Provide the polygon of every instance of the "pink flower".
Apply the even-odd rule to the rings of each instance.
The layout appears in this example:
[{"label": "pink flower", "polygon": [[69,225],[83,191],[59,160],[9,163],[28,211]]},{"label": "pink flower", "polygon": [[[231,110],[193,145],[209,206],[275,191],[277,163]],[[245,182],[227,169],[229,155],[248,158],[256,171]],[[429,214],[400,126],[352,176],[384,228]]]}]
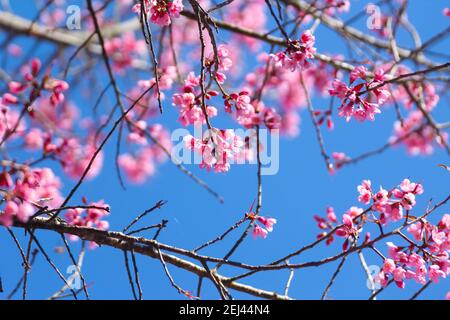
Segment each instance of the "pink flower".
[{"label": "pink flower", "polygon": [[246,152],[244,142],[241,137],[235,134],[233,130],[223,130],[213,129],[206,132],[203,138],[199,139],[188,135],[183,138],[186,148],[192,150],[201,156],[202,162],[199,167],[209,170],[213,168],[215,172],[228,172],[231,164],[245,156]]},{"label": "pink flower", "polygon": [[[179,108],[179,122],[185,126],[190,124],[197,125],[201,125],[206,123],[206,119],[204,111],[202,109],[202,102],[200,98],[201,94],[199,89],[200,83],[195,75],[191,71],[185,81],[185,85],[183,89],[183,93],[177,93],[173,95],[172,100],[172,105]],[[209,119],[217,115],[217,109],[214,107],[206,105],[206,113]],[[210,99],[212,95],[206,95],[206,99]],[[196,88],[199,92],[197,95],[195,92]]]},{"label": "pink flower", "polygon": [[349,228],[353,227],[353,223],[352,218],[349,214],[344,214],[342,219],[345,226],[349,227]]},{"label": "pink flower", "polygon": [[359,216],[364,210],[361,208],[354,206],[353,206],[348,210],[346,211],[346,215],[352,218],[353,219]]},{"label": "pink flower", "polygon": [[0,187],[4,187],[9,188],[13,185],[13,182],[11,176],[7,171],[2,171],[4,172],[0,173]]},{"label": "pink flower", "polygon": [[342,100],[345,99],[347,94],[350,90],[341,80],[337,79],[335,79],[332,83],[332,89],[329,89],[329,94],[333,96],[337,96],[338,98]]},{"label": "pink flower", "polygon": [[120,36],[110,39],[105,42],[105,49],[108,54],[112,60],[114,70],[120,73],[122,73],[131,66],[134,60],[144,54],[146,49],[146,43],[142,40],[137,40],[133,32],[127,32]]},{"label": "pink flower", "polygon": [[268,232],[267,230],[262,228],[256,224],[255,223],[252,234],[255,239],[258,237],[258,236],[264,239],[267,237]]},{"label": "pink flower", "polygon": [[386,287],[389,281],[388,280],[387,276],[384,271],[380,271],[374,278],[375,282],[379,283],[382,287]]},{"label": "pink flower", "polygon": [[328,220],[335,223],[336,221],[337,223],[337,218],[333,208],[332,207],[328,207],[327,210],[327,216]]},{"label": "pink flower", "polygon": [[395,283],[396,282],[400,283],[405,279],[406,275],[406,270],[404,268],[400,267],[396,267],[392,272]]},{"label": "pink flower", "polygon": [[425,230],[423,225],[420,221],[413,224],[408,227],[407,231],[411,233],[417,241],[422,241],[424,234],[424,230]]},{"label": "pink flower", "polygon": [[295,41],[291,42],[289,47],[283,52],[279,52],[270,56],[275,60],[275,65],[279,67],[288,69],[292,71],[298,68],[304,68],[309,66],[309,63],[307,59],[313,59],[316,52],[316,48],[314,48],[315,38],[310,30],[306,30],[301,36],[299,41]]},{"label": "pink flower", "polygon": [[[109,223],[102,219],[108,215],[110,210],[108,205],[105,205],[103,200],[95,202],[88,205],[88,209],[80,208],[76,208],[67,210],[64,216],[70,225],[79,226],[89,227],[94,228],[101,230],[107,230],[109,227]],[[89,249],[94,249],[98,247],[96,243],[90,240],[89,245]],[[78,237],[72,235],[69,240],[74,241],[78,240]]]},{"label": "pink flower", "polygon": [[257,219],[260,223],[264,225],[264,226],[268,232],[272,232],[273,230],[273,225],[276,224],[277,220],[273,218],[270,218],[262,216],[258,216]]},{"label": "pink flower", "polygon": [[387,203],[389,199],[389,195],[388,191],[380,187],[380,189],[373,197],[374,202],[375,202],[374,206],[376,207],[383,206]]},{"label": "pink flower", "polygon": [[350,84],[351,84],[357,79],[362,79],[364,80],[366,76],[367,70],[364,66],[356,66],[350,73]]},{"label": "pink flower", "polygon": [[368,204],[369,203],[372,197],[371,181],[369,180],[363,180],[362,184],[357,187],[357,189],[360,195],[358,198],[358,201],[363,202],[361,203]]},{"label": "pink flower", "polygon": [[28,149],[32,150],[36,150],[42,148],[44,144],[44,135],[42,131],[40,129],[36,128],[32,128],[32,129],[28,131],[24,138],[25,146]]},{"label": "pink flower", "polygon": [[4,226],[8,227],[12,225],[14,216],[16,215],[19,210],[19,206],[13,201],[8,201],[5,206],[4,209],[3,214],[0,214],[0,225],[4,225]]},{"label": "pink flower", "polygon": [[333,152],[331,156],[333,158],[336,169],[340,169],[344,164],[351,160],[352,159],[345,154],[346,153],[340,152]]},{"label": "pink flower", "polygon": [[[339,116],[345,117],[348,122],[353,117],[358,121],[363,121],[367,120],[374,121],[376,114],[381,113],[379,106],[385,103],[390,96],[389,91],[377,86],[383,83],[384,75],[378,70],[375,71],[376,75],[375,79],[371,82],[369,82],[365,79],[367,71],[364,66],[357,66],[350,72],[349,83],[351,85],[360,78],[361,82],[352,87],[347,87],[340,79],[335,79],[332,83],[332,87],[329,91],[329,94],[333,96],[337,96],[342,102],[339,108]],[[376,103],[369,101],[368,98],[363,99],[362,94],[368,91],[372,91],[375,95],[377,99]],[[366,90],[362,92],[364,86]]]},{"label": "pink flower", "polygon": [[[423,121],[423,114],[419,110],[415,111],[411,111],[406,119],[402,123],[398,121],[394,123],[394,136],[390,137],[390,142],[393,143],[400,141],[406,148],[408,153],[414,155],[422,154],[427,155],[431,154],[436,144],[442,147],[444,146],[440,138],[436,134],[435,130],[431,127],[426,125],[420,130],[414,131],[420,126]],[[440,134],[444,141],[448,141],[448,135],[445,131]]]},{"label": "pink flower", "polygon": [[441,270],[440,269],[438,265],[431,265],[428,269],[428,273],[430,280],[434,282],[434,283],[438,283],[440,278],[446,278],[446,274]]},{"label": "pink flower", "polygon": [[[173,0],[169,1],[165,0],[144,0],[144,4],[145,8],[147,14],[150,14],[150,21],[154,23],[159,25],[166,26],[171,23],[171,18],[178,18],[180,15],[180,13],[183,9],[183,5],[182,0]],[[133,6],[133,11],[140,14],[141,10],[141,4],[139,3]]]},{"label": "pink flower", "polygon": [[344,214],[342,218],[343,224],[343,226],[336,230],[336,235],[340,237],[348,238],[349,236],[354,235],[358,233],[358,229],[357,231],[354,226],[352,217],[348,214]]},{"label": "pink flower", "polygon": [[135,156],[128,154],[124,154],[120,155],[119,159],[119,163],[120,167],[124,170],[125,174],[130,181],[139,184],[144,183],[148,177],[153,175],[155,171],[155,166],[153,161],[149,154],[143,152]]},{"label": "pink flower", "polygon": [[393,273],[396,268],[395,262],[391,259],[386,259],[384,262],[383,267],[383,271],[388,274]]},{"label": "pink flower", "polygon": [[4,93],[2,99],[2,103],[5,105],[13,104],[17,104],[18,103],[18,99],[15,95],[8,93]]},{"label": "pink flower", "polygon": [[10,81],[8,84],[9,91],[13,94],[17,94],[23,92],[27,87],[27,85],[19,82],[14,81]]},{"label": "pink flower", "polygon": [[388,254],[390,258],[395,259],[399,250],[400,249],[391,242],[387,242],[388,250]]},{"label": "pink flower", "polygon": [[438,232],[437,230],[433,230],[432,233],[432,238],[434,242],[438,245],[442,245],[443,243],[447,241],[447,236],[445,232]]},{"label": "pink flower", "polygon": [[398,203],[389,204],[384,207],[385,213],[388,219],[393,222],[398,221],[403,218],[403,207],[397,202]]},{"label": "pink flower", "polygon": [[442,218],[439,223],[439,227],[446,230],[450,230],[450,214],[444,214]]},{"label": "pink flower", "polygon": [[27,222],[30,217],[35,213],[35,211],[32,205],[26,202],[23,203],[18,206],[18,208],[16,214],[17,219],[22,222]]},{"label": "pink flower", "polygon": [[449,17],[450,17],[450,8],[447,7],[443,9],[443,12],[444,16]]},{"label": "pink flower", "polygon": [[412,193],[416,195],[419,194],[419,195],[423,193],[424,191],[424,190],[421,184],[417,183],[413,183],[408,179],[404,179],[400,185],[401,190],[405,193]]}]

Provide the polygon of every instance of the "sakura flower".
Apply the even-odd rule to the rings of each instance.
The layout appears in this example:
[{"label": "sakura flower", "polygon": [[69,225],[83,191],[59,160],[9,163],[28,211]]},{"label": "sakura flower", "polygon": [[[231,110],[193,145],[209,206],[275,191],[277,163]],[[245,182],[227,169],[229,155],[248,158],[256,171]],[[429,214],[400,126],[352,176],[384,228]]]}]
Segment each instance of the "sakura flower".
[{"label": "sakura flower", "polygon": [[394,145],[400,143],[404,145],[408,153],[412,155],[417,155],[421,154],[428,155],[432,153],[435,145],[442,147],[444,147],[444,143],[448,140],[448,132],[441,132],[441,136],[437,136],[436,131],[428,125],[421,126],[424,119],[422,112],[413,110],[403,122],[403,124],[398,121],[394,123],[394,135],[389,139],[390,143]]},{"label": "sakura flower", "polygon": [[22,222],[27,222],[28,220],[35,212],[36,211],[30,203],[25,202],[21,204],[18,207],[16,214],[17,219]]},{"label": "sakura flower", "polygon": [[105,49],[108,54],[112,59],[113,66],[114,70],[122,74],[126,69],[132,65],[134,59],[139,57],[144,54],[146,49],[146,43],[142,40],[137,40],[133,32],[126,32],[122,36],[113,38],[105,42]]},{"label": "sakura flower", "polygon": [[404,280],[406,277],[406,271],[405,269],[401,267],[397,267],[392,273],[393,274],[393,278],[395,282],[398,287],[403,289],[405,287],[405,283]]},{"label": "sakura flower", "polygon": [[[179,108],[179,122],[185,126],[190,124],[197,125],[201,125],[206,123],[206,117],[211,118],[217,116],[217,110],[214,106],[205,105],[206,112],[206,116],[202,106],[203,100],[200,98],[201,94],[199,87],[200,83],[198,78],[191,71],[185,81],[185,85],[182,93],[177,93],[172,96],[172,105]],[[212,97],[208,94],[205,99],[209,99]],[[200,92],[198,94],[194,93],[196,89]]]},{"label": "sakura flower", "polygon": [[258,216],[257,219],[260,223],[264,225],[264,226],[268,232],[272,232],[273,230],[273,225],[276,224],[277,220],[273,218],[270,218],[262,216]]},{"label": "sakura flower", "polygon": [[329,221],[333,222],[337,222],[337,218],[333,208],[332,207],[328,207],[327,210],[327,217]]},{"label": "sakura flower", "polygon": [[362,214],[364,210],[361,208],[355,207],[357,206],[352,206],[347,212],[346,210],[346,215],[352,218],[353,219],[357,217]]},{"label": "sakura flower", "polygon": [[439,279],[442,278],[446,278],[446,274],[441,270],[440,269],[438,265],[431,265],[428,270],[428,272],[430,280],[434,282],[435,283],[439,282]]},{"label": "sakura flower", "polygon": [[300,40],[291,42],[288,48],[283,52],[279,52],[275,54],[271,55],[275,62],[276,66],[288,69],[292,71],[298,68],[304,68],[309,66],[309,63],[307,59],[313,59],[317,48],[314,48],[315,38],[311,31],[307,30],[301,35]]},{"label": "sakura flower", "polygon": [[340,169],[345,163],[351,160],[352,159],[345,154],[346,153],[340,152],[333,152],[331,156],[334,161],[334,166],[336,169]]},{"label": "sakura flower", "polygon": [[336,11],[340,13],[341,12],[345,12],[349,11],[350,7],[350,0],[326,0],[324,1],[325,13],[328,15],[332,15],[336,13]]},{"label": "sakura flower", "polygon": [[245,153],[245,145],[241,137],[235,134],[233,130],[220,130],[214,129],[206,133],[201,140],[190,135],[185,136],[183,140],[187,149],[192,150],[201,156],[202,162],[200,165],[201,168],[206,168],[208,171],[213,168],[215,172],[225,172],[229,171],[231,163],[233,163],[242,157],[243,153]]},{"label": "sakura flower", "polygon": [[357,79],[365,79],[367,73],[367,69],[363,66],[356,66],[350,73],[350,79],[349,77],[350,84],[354,84],[352,83]]},{"label": "sakura flower", "polygon": [[259,225],[255,224],[253,230],[252,234],[255,239],[259,236],[260,237],[264,239],[267,237],[268,232],[269,231],[265,229],[260,227]]},{"label": "sakura flower", "polygon": [[408,232],[412,234],[417,241],[422,241],[424,234],[425,229],[422,222],[420,221],[417,222],[409,226],[407,230],[408,230]]},{"label": "sakura flower", "polygon": [[444,214],[442,218],[439,223],[439,226],[441,229],[450,230],[450,214]]},{"label": "sakura flower", "polygon": [[343,226],[336,230],[336,235],[340,237],[348,238],[348,237],[356,235],[360,230],[357,230],[353,222],[353,219],[348,213],[344,214],[342,218],[343,224]]},{"label": "sakura flower", "polygon": [[372,197],[371,181],[369,180],[364,180],[361,185],[358,186],[357,189],[360,195],[358,198],[358,201],[363,202],[361,203],[368,204],[369,203]]},{"label": "sakura flower", "polygon": [[396,268],[395,262],[391,259],[386,259],[384,262],[383,267],[383,271],[388,274],[393,273]]},{"label": "sakura flower", "polygon": [[[168,1],[164,0],[144,0],[144,7],[147,14],[150,14],[150,21],[153,23],[164,26],[170,25],[172,18],[179,18],[180,13],[183,9],[183,5],[182,0],[172,0]],[[133,8],[133,11],[140,14],[141,10],[141,3],[137,3]]]},{"label": "sakura flower", "polygon": [[[102,230],[107,230],[109,227],[109,223],[103,219],[108,216],[110,211],[109,206],[105,204],[103,200],[91,203],[87,205],[87,209],[81,208],[75,208],[67,210],[64,216],[68,224],[77,226],[81,226],[94,228]],[[99,246],[95,242],[91,241],[89,243],[89,248],[94,249]],[[72,241],[78,240],[78,237],[72,235],[68,238]]]},{"label": "sakura flower", "polygon": [[2,214],[0,214],[0,224],[5,226],[8,227],[12,225],[14,217],[17,213],[19,209],[19,206],[13,201],[8,201],[5,206]]},{"label": "sakura flower", "polygon": [[[357,66],[350,72],[349,83],[351,86],[356,80],[360,79],[359,83],[354,85],[353,87],[349,87],[340,80],[336,78],[332,83],[332,87],[329,91],[329,94],[333,96],[337,96],[342,102],[339,108],[339,116],[345,117],[348,122],[353,117],[358,121],[363,121],[367,120],[374,121],[376,114],[381,113],[379,106],[385,103],[390,96],[389,91],[382,88],[383,84],[384,76],[381,71],[377,70],[375,72],[377,75],[374,80],[370,81],[366,80],[367,69],[363,66]],[[369,92],[369,91],[374,93],[377,100],[376,103],[368,101],[368,98],[363,98],[362,95]],[[365,87],[365,91],[361,90]]]},{"label": "sakura flower", "polygon": [[401,204],[397,202],[398,203],[389,204],[384,207],[384,212],[389,220],[394,222],[397,221],[398,221],[403,218],[403,208]]}]

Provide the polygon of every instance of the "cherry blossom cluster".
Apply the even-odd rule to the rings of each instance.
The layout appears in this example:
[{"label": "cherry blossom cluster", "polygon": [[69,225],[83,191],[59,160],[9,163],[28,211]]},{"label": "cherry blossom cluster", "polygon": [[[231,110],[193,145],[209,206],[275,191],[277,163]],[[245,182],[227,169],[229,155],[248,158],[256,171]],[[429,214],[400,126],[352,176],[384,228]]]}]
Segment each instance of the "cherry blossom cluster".
[{"label": "cherry blossom cluster", "polygon": [[[264,30],[267,20],[266,10],[267,6],[264,0],[253,0],[244,2],[234,1],[225,7],[225,15],[230,24],[231,23],[250,30]],[[237,33],[232,33],[231,37],[234,42],[244,44],[253,51],[259,50],[261,46],[261,42],[254,38]]]},{"label": "cherry blossom cluster", "polygon": [[329,15],[333,15],[337,12],[341,13],[344,12],[348,12],[350,9],[350,1],[348,0],[324,0],[324,4],[323,5],[326,9],[325,8],[324,12]]},{"label": "cherry blossom cluster", "polygon": [[134,60],[140,57],[145,53],[147,49],[145,41],[136,39],[133,32],[127,32],[122,35],[105,41],[105,50],[112,61],[112,66],[114,70],[119,73],[123,73],[126,69],[132,66]]},{"label": "cherry blossom cluster", "polygon": [[[383,266],[379,274],[375,277],[375,281],[386,287],[391,280],[395,282],[398,287],[405,288],[405,280],[412,279],[421,284],[425,284],[429,280],[436,283],[442,278],[446,278],[450,273],[450,214],[444,214],[442,218],[437,224],[433,224],[425,218],[406,217],[404,226],[413,239],[398,231],[408,244],[402,246],[396,245],[392,242],[387,242],[388,250],[388,257],[383,259]],[[334,235],[345,238],[343,245],[343,251],[348,250],[349,243],[355,243],[362,231],[365,223],[372,221],[381,227],[391,222],[396,222],[403,218],[403,210],[410,210],[416,205],[415,196],[423,193],[423,188],[421,184],[412,182],[408,179],[404,179],[400,185],[390,191],[380,188],[378,192],[373,191],[369,180],[365,180],[358,187],[359,196],[358,200],[365,204],[370,204],[369,208],[365,210],[357,207],[352,207],[344,214],[339,222],[333,207],[328,207],[326,217],[314,216],[319,228],[324,231],[318,235],[319,239],[325,237],[327,246],[334,241]],[[368,218],[371,211],[380,213],[378,217]],[[370,241],[370,233],[366,232],[363,243]],[[382,255],[378,250],[378,255]]]},{"label": "cherry blossom cluster", "polygon": [[[267,128],[271,130],[280,128],[282,119],[276,109],[266,107],[262,102],[252,101],[248,91],[242,91],[238,93],[231,93],[224,101],[226,113],[232,113],[238,123],[247,128],[251,128],[257,125],[264,124]],[[234,108],[234,114],[233,111],[233,106]]]},{"label": "cherry blossom cluster", "polygon": [[408,153],[412,155],[419,155],[417,154],[429,155],[433,153],[435,145],[443,147],[445,142],[447,142],[449,137],[447,132],[442,132],[437,136],[436,130],[428,124],[424,124],[425,119],[423,113],[420,111],[411,111],[406,119],[402,121],[396,121],[394,124],[394,132],[389,141],[394,145],[400,143],[405,146]]},{"label": "cherry blossom cluster", "polygon": [[398,188],[388,191],[380,187],[379,191],[376,192],[372,189],[370,180],[365,180],[357,187],[359,194],[358,200],[364,204],[368,204],[373,201],[372,209],[380,213],[380,223],[385,224],[389,221],[395,222],[403,218],[404,214],[403,209],[410,211],[415,206],[416,202],[415,197],[423,193],[424,191],[421,184],[412,182],[408,179],[404,179]]},{"label": "cherry blossom cluster", "polygon": [[299,68],[304,68],[308,67],[310,63],[307,59],[313,59],[316,52],[316,48],[314,46],[315,40],[314,36],[310,30],[305,30],[307,31],[303,32],[299,40],[290,42],[288,48],[284,51],[282,51],[272,55],[276,65],[293,71]]},{"label": "cherry blossom cluster", "polygon": [[409,245],[403,246],[398,246],[391,242],[387,242],[388,250],[388,256],[383,263],[383,267],[376,279],[382,286],[386,286],[391,278],[399,288],[405,288],[405,280],[414,280],[422,285],[427,282],[427,278],[433,282],[437,283],[442,278],[446,278],[450,273],[450,261],[449,257],[450,249],[450,214],[445,214],[437,225],[432,224],[425,219],[423,219],[409,226],[407,230],[414,238],[417,242],[423,244],[417,244],[410,240]]},{"label": "cherry blossom cluster", "polygon": [[[389,191],[380,187],[378,191],[373,191],[370,180],[364,180],[357,188],[359,194],[358,201],[366,205],[370,204],[370,208],[365,211],[361,208],[353,206],[342,215],[341,225],[338,225],[337,215],[332,207],[327,208],[327,213],[326,218],[318,216],[314,216],[319,228],[324,231],[318,235],[319,238],[327,236],[328,232],[336,228],[336,235],[347,239],[351,236],[356,239],[358,235],[362,232],[363,224],[362,214],[370,210],[379,213],[378,222],[383,225],[401,220],[404,216],[404,210],[409,212],[416,204],[415,196],[423,193],[423,188],[421,184],[412,182],[408,179],[404,179],[398,187]],[[326,244],[331,244],[334,238],[332,233],[326,240]],[[344,246],[348,246],[348,241],[345,241]],[[369,239],[370,233],[365,236]]]},{"label": "cherry blossom cluster", "polygon": [[[55,132],[43,130],[37,126],[27,131],[24,137],[24,145],[27,150],[32,151],[36,151],[41,150],[44,155],[49,155],[58,160],[66,174],[70,177],[75,179],[82,176],[97,149],[95,142],[95,134],[89,134],[93,128],[85,127],[88,131],[88,135],[85,139],[75,136],[65,136],[59,135]],[[60,110],[54,110],[46,108],[45,104],[41,104],[36,109],[42,115],[49,115],[46,119],[47,122],[57,121],[58,119],[63,118],[61,123],[55,125],[56,128],[63,128],[67,130],[72,128],[72,121],[76,115],[73,107],[68,106],[62,110],[68,112],[57,115]],[[99,152],[85,178],[95,178],[99,173],[103,164],[103,152]]]},{"label": "cherry blossom cluster", "polygon": [[52,170],[48,168],[38,168],[32,169],[24,167],[17,171],[14,167],[9,170],[4,170],[0,175],[0,185],[2,197],[5,201],[4,207],[0,211],[0,225],[11,226],[16,218],[20,222],[27,222],[40,208],[55,208],[59,206],[62,201],[62,196],[60,192],[62,186],[59,179],[55,176]]},{"label": "cherry blossom cluster", "polygon": [[235,134],[233,130],[230,129],[224,130],[213,129],[208,131],[204,134],[202,139],[196,138],[191,135],[185,136],[183,140],[187,149],[195,152],[201,156],[201,161],[200,168],[205,168],[209,171],[213,168],[215,172],[225,172],[229,171],[231,163],[237,163],[247,156],[245,144],[241,137]]},{"label": "cherry blossom cluster", "polygon": [[[338,97],[343,102],[339,108],[339,116],[345,117],[348,122],[352,117],[359,121],[363,121],[368,120],[372,121],[375,119],[375,115],[381,113],[380,108],[379,107],[389,99],[390,95],[389,91],[380,86],[387,78],[382,69],[378,69],[374,72],[374,76],[373,80],[367,80],[367,69],[363,66],[353,68],[355,69],[351,71],[349,79],[349,86],[337,78],[332,82],[332,88],[328,90],[330,95]],[[369,100],[370,96],[364,98],[361,96],[369,91],[375,95],[376,102],[372,102]],[[354,84],[355,80],[359,80],[357,84]]]},{"label": "cherry blossom cluster", "polygon": [[[150,16],[150,20],[151,22],[159,25],[166,26],[170,25],[172,21],[172,18],[179,18],[180,14],[183,9],[183,5],[182,0],[143,0],[144,7],[146,14]],[[139,14],[141,13],[141,3],[138,3],[133,6],[133,11]]]},{"label": "cherry blossom cluster", "polygon": [[[318,228],[324,231],[317,235],[318,239],[328,236],[325,241],[326,245],[330,245],[335,239],[333,234],[328,235],[328,233],[328,232],[337,228],[335,234],[340,237],[345,238],[343,245],[343,250],[347,250],[349,243],[349,239],[356,239],[358,235],[362,232],[362,225],[355,222],[361,215],[364,211],[363,209],[355,206],[353,206],[343,214],[340,224],[338,224],[338,219],[333,207],[328,207],[326,211],[327,211],[326,218],[321,217],[317,215],[314,216],[314,219],[317,223]],[[366,234],[366,240],[370,235],[371,234]]]},{"label": "cherry blossom cluster", "polygon": [[[333,169],[337,170],[339,169],[351,160],[351,158],[344,153],[342,152],[334,152],[331,154],[331,158],[332,158],[334,162]],[[334,171],[331,172],[334,173]]]},{"label": "cherry blossom cluster", "polygon": [[[126,176],[131,182],[140,184],[145,182],[148,178],[154,174],[156,170],[156,164],[165,161],[167,158],[166,154],[163,150],[171,150],[172,146],[169,132],[160,124],[147,125],[146,121],[137,121],[133,130],[128,136],[128,143],[135,144],[142,146],[136,152],[130,153],[125,153],[120,155],[118,161],[120,168],[124,170]],[[145,133],[151,136],[156,141],[160,144],[151,144]]]},{"label": "cherry blossom cluster", "polygon": [[[194,72],[190,72],[185,80],[185,84],[181,90],[181,93],[174,94],[172,98],[173,105],[179,108],[179,121],[182,125],[187,126],[191,124],[196,125],[201,125],[206,123],[205,113],[202,109],[202,103],[200,83],[200,76],[195,76]],[[214,107],[209,105],[205,105],[206,113],[209,119],[217,115],[217,109]],[[210,90],[205,94],[205,99],[208,100],[212,97],[218,95],[217,91]]]},{"label": "cherry blossom cluster", "polygon": [[69,87],[68,83],[62,80],[52,78],[46,73],[40,80],[38,77],[42,67],[41,61],[38,59],[32,59],[30,63],[22,68],[23,82],[11,81],[8,83],[9,91],[2,96],[2,105],[14,105],[19,103],[19,99],[17,95],[25,95],[25,91],[29,91],[28,98],[28,103],[32,103],[36,99],[41,96],[42,92],[46,91],[50,93],[49,100],[52,105],[55,106],[64,101],[64,93]]},{"label": "cherry blossom cluster", "polygon": [[273,231],[273,225],[276,224],[277,220],[276,219],[258,215],[258,216],[254,217],[255,221],[260,222],[262,226],[259,225],[255,222],[253,229],[252,234],[254,238],[260,237],[264,239],[267,237],[268,233]]},{"label": "cherry blossom cluster", "polygon": [[[88,204],[84,198],[83,200],[87,205],[87,209],[83,208],[78,208],[68,209],[64,215],[65,218],[68,224],[76,226],[85,227],[89,227],[98,229],[103,230],[107,230],[109,227],[109,223],[105,220],[101,220],[110,214],[110,210],[109,206],[105,204],[103,200],[102,200]],[[89,246],[92,250],[98,246],[94,241],[90,241]],[[73,235],[69,235],[69,240],[75,241],[79,239],[78,237]]]},{"label": "cherry blossom cluster", "polygon": [[253,203],[249,210],[245,215],[245,219],[253,221],[253,227],[252,234],[254,238],[260,237],[264,239],[267,237],[268,233],[273,231],[273,227],[277,222],[278,221],[274,218],[259,215],[253,211],[254,203],[253,201]]}]

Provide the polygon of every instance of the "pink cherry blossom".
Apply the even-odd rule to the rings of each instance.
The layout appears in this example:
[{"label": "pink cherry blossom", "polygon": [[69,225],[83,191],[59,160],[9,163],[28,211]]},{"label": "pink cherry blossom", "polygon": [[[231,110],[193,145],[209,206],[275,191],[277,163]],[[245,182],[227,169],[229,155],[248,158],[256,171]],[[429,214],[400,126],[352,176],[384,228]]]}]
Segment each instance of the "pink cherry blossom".
[{"label": "pink cherry blossom", "polygon": [[361,185],[358,186],[357,189],[360,195],[358,198],[358,201],[363,202],[361,203],[368,204],[369,203],[372,197],[371,181],[369,180],[364,180]]},{"label": "pink cherry blossom", "polygon": [[255,239],[259,236],[260,237],[264,239],[267,237],[268,232],[269,231],[265,229],[260,227],[259,225],[255,224],[253,228],[252,234]]},{"label": "pink cherry blossom", "polygon": [[[150,15],[150,21],[153,23],[164,26],[170,25],[172,18],[178,18],[180,15],[180,13],[183,9],[183,5],[182,0],[173,0],[169,1],[161,0],[144,0],[144,5],[146,13]],[[133,6],[133,11],[140,14],[141,10],[141,4],[139,3]]]},{"label": "pink cherry blossom", "polygon": [[395,262],[391,259],[386,259],[384,262],[383,267],[383,271],[388,274],[393,273],[396,268]]},{"label": "pink cherry blossom", "polygon": [[301,34],[300,40],[291,42],[289,47],[285,51],[276,53],[272,55],[276,65],[293,71],[298,68],[304,68],[309,66],[309,61],[306,59],[313,59],[317,48],[314,48],[315,38],[310,30],[307,30]]},{"label": "pink cherry blossom", "polygon": [[446,274],[441,270],[440,269],[438,265],[431,265],[428,270],[430,280],[436,283],[440,281],[438,280],[441,278],[446,278]]},{"label": "pink cherry blossom", "polygon": [[264,225],[264,226],[268,232],[272,232],[273,230],[273,225],[276,224],[277,220],[273,218],[270,218],[262,216],[258,216],[257,219],[260,223]]},{"label": "pink cherry blossom", "polygon": [[[80,208],[76,208],[67,210],[64,216],[69,224],[82,227],[87,227],[94,228],[102,230],[107,230],[109,227],[109,223],[103,219],[109,215],[110,210],[109,206],[105,204],[103,200],[91,203],[87,207],[87,209]],[[91,249],[95,249],[98,245],[94,242],[90,240],[89,247]],[[71,241],[75,241],[79,238],[75,236],[70,236]]]}]

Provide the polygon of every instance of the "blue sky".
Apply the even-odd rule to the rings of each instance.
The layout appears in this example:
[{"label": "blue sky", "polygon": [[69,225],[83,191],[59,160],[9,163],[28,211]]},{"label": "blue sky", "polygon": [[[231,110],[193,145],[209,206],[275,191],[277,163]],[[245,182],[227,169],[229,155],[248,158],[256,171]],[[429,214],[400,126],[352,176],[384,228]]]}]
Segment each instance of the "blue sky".
[{"label": "blue sky", "polygon": [[[234,260],[242,260],[252,264],[269,262],[314,240],[318,231],[312,218],[314,214],[324,215],[326,206],[332,205],[340,215],[353,205],[358,205],[356,187],[363,179],[371,179],[374,186],[393,187],[407,177],[424,185],[425,193],[419,197],[415,212],[420,213],[431,199],[438,201],[448,195],[450,175],[436,165],[440,163],[449,163],[449,156],[440,148],[430,157],[410,157],[401,146],[346,168],[331,176],[326,172],[309,116],[303,111],[300,136],[294,139],[280,139],[280,169],[277,175],[263,177],[263,207],[261,214],[276,217],[278,221],[273,232],[265,240],[248,238],[234,256]],[[103,199],[111,206],[112,214],[108,219],[112,230],[121,230],[138,214],[161,199],[169,201],[162,209],[154,212],[141,223],[148,224],[158,223],[163,218],[169,220],[168,226],[161,234],[159,241],[185,248],[193,248],[218,235],[242,217],[256,196],[256,166],[235,166],[226,174],[209,173],[194,166],[187,167],[225,197],[225,203],[221,204],[168,162],[159,167],[157,174],[146,184],[139,186],[128,184],[126,192],[121,189],[114,171],[114,142],[106,146],[104,170],[96,179],[83,183],[72,202],[79,203],[81,196],[86,195],[92,200]],[[382,146],[391,134],[396,111],[388,106],[374,123],[346,123],[344,119],[335,118],[335,130],[331,133],[323,130],[328,151],[342,151],[351,156]],[[93,299],[132,299],[125,269],[122,252],[105,247],[87,252],[83,272],[88,283],[92,284],[90,292]],[[169,283],[159,261],[144,257],[137,257],[145,299],[183,299]],[[409,18],[425,40],[448,26],[448,19],[441,14],[445,1],[429,1],[411,0],[409,7]],[[356,256],[350,256],[329,295],[333,299],[366,299],[370,294],[366,286],[366,277]],[[319,299],[338,263],[334,263],[317,268],[296,271],[290,291],[291,296],[300,299]],[[0,229],[0,274],[7,294],[22,274],[20,257],[6,231]],[[30,274],[29,298],[46,298],[61,287],[62,283],[40,254]],[[269,290],[283,291],[288,271],[269,273],[261,273],[242,282]],[[345,53],[345,46],[334,33],[321,26],[316,33],[316,46],[319,52]],[[36,234],[60,269],[64,271],[70,263],[67,255],[55,254],[53,248],[62,244],[58,236],[46,231],[40,231]],[[171,272],[177,283],[185,289],[196,291],[197,277],[169,265]],[[301,262],[323,258],[339,252],[341,240],[329,247],[321,246],[294,262]],[[420,287],[409,280],[405,290],[390,287],[379,296],[383,299],[407,298]],[[450,287],[448,279],[427,289],[420,298],[443,299]],[[165,112],[159,121],[172,129],[177,129],[176,114],[167,99]],[[241,232],[233,232],[228,240],[204,251],[221,257]],[[84,100],[76,90],[69,95],[87,115],[94,102]],[[434,116],[444,122],[450,120],[447,101],[442,98]],[[13,4],[15,11],[27,17],[35,17],[36,10],[16,0]],[[218,298],[214,286],[208,282],[204,282],[203,298]],[[435,51],[449,52],[448,40],[433,47]],[[317,108],[328,106],[328,100],[314,98],[313,103]],[[366,256],[369,265],[380,263],[380,259],[368,252]],[[411,40],[404,34],[400,34],[400,43],[410,48]],[[436,212],[433,221],[450,211],[448,206]],[[49,51],[45,44],[35,53],[43,58]],[[368,2],[352,1],[353,13]],[[64,178],[64,190],[69,191],[75,182]],[[235,298],[248,299],[248,295],[232,292]],[[25,246],[22,229],[15,231]],[[14,42],[31,46],[23,37]],[[225,267],[221,269],[226,275],[234,274]],[[120,85],[126,87],[127,79],[120,79]],[[356,26],[364,29],[365,19]],[[80,243],[72,245],[78,251]],[[251,57],[247,57],[247,63],[252,63]],[[0,293],[0,300],[7,295]],[[384,243],[378,246],[384,251]]]}]

